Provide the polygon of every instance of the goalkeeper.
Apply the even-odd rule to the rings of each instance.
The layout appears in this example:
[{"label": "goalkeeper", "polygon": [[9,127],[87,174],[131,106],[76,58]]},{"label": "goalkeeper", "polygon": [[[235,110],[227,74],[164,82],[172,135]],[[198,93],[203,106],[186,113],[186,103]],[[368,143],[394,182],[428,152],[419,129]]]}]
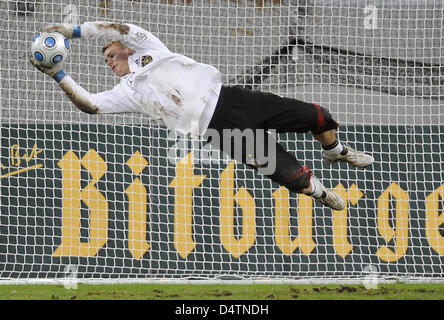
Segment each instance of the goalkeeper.
[{"label": "goalkeeper", "polygon": [[[148,115],[153,120],[159,120],[169,129],[188,134],[205,137],[205,133],[211,129],[223,134],[223,129],[252,129],[257,134],[267,135],[266,130],[274,129],[278,132],[311,132],[313,136],[322,146],[324,159],[329,163],[336,161],[346,161],[357,167],[364,167],[373,163],[373,157],[341,144],[336,137],[336,130],[339,126],[326,109],[317,105],[258,91],[253,91],[237,86],[232,87],[222,85],[220,72],[212,66],[199,63],[185,56],[171,52],[159,39],[149,32],[135,25],[104,22],[87,22],[79,26],[63,24],[45,27],[42,31],[62,33],[67,39],[76,38],[97,39],[103,37],[115,39],[102,48],[105,62],[121,80],[113,89],[95,94],[91,94],[81,87],[58,66],[47,68],[43,67],[31,56],[31,62],[37,69],[51,76],[68,97],[80,110],[91,114],[104,113],[136,112]],[[339,195],[324,187],[307,166],[301,164],[278,143],[273,139],[276,149],[275,157],[276,167],[272,174],[266,176],[295,193],[301,193],[311,196],[332,209],[341,210],[345,208],[345,203]],[[247,161],[246,152],[242,152],[242,161],[255,169],[262,165],[255,162]],[[215,146],[234,157],[234,149],[223,144]],[[192,128],[198,122],[198,128]],[[243,150],[247,147],[244,141]],[[255,139],[263,138],[255,135]]]}]

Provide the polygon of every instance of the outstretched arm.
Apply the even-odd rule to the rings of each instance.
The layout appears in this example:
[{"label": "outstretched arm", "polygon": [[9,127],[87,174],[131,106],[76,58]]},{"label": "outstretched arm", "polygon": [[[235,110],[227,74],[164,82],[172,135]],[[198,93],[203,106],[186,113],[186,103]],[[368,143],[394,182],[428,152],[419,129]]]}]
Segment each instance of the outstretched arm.
[{"label": "outstretched arm", "polygon": [[129,99],[117,86],[112,89],[101,92],[95,94],[91,94],[79,85],[68,75],[61,69],[60,65],[57,65],[51,68],[47,68],[40,65],[38,61],[34,57],[30,56],[30,63],[40,71],[49,75],[57,82],[59,86],[78,109],[89,114],[106,113],[136,112],[138,111],[133,100]]},{"label": "outstretched arm", "polygon": [[58,83],[59,87],[64,91],[67,96],[73,103],[75,105],[82,111],[90,114],[94,114],[99,113],[99,107],[92,102],[91,96],[89,92],[88,92],[75,82],[69,75],[65,75],[64,79]]},{"label": "outstretched arm", "polygon": [[[99,113],[109,113],[134,112],[138,109],[135,107],[136,101],[124,93],[117,86],[113,89],[95,94],[91,94],[80,86],[68,75],[64,73],[60,66],[55,66],[51,68],[46,68],[40,65],[35,58],[31,56],[30,61],[37,69],[51,76],[58,84],[68,97],[81,111],[92,114]],[[122,24],[106,22],[87,22],[79,26],[75,26],[67,24],[62,24],[46,27],[41,30],[44,32],[58,32],[64,35],[67,39],[83,37],[90,38],[99,38],[103,36],[111,37],[124,43],[130,43],[132,48],[144,48],[148,41],[155,41],[163,45],[155,36],[141,28],[130,24]]]},{"label": "outstretched arm", "polygon": [[153,41],[158,45],[162,46],[164,49],[168,50],[159,39],[149,32],[135,25],[109,22],[97,21],[99,22],[86,22],[81,25],[77,26],[66,24],[62,24],[44,27],[41,31],[48,32],[58,32],[64,35],[68,39],[75,38],[98,39],[103,37],[121,41],[125,45],[135,50],[144,48],[148,42]]},{"label": "outstretched arm", "polygon": [[67,96],[81,111],[92,114],[95,114],[99,112],[99,107],[95,104],[94,104],[92,95],[80,86],[68,75],[62,70],[60,65],[57,65],[51,68],[47,68],[40,65],[38,61],[34,57],[30,56],[30,63],[40,71],[47,74],[53,78],[57,82],[59,87],[64,91]]}]

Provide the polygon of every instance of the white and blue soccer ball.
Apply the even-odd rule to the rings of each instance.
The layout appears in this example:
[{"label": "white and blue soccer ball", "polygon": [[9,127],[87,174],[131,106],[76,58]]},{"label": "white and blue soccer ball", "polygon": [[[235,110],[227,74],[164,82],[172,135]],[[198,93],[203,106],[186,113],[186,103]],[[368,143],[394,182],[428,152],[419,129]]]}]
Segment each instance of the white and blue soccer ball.
[{"label": "white and blue soccer ball", "polygon": [[69,54],[69,43],[67,39],[61,33],[55,32],[48,33],[44,32],[39,32],[41,33],[36,34],[33,40],[31,47],[31,52],[33,56],[42,66],[50,68],[58,64],[62,63],[62,61],[66,60]]}]

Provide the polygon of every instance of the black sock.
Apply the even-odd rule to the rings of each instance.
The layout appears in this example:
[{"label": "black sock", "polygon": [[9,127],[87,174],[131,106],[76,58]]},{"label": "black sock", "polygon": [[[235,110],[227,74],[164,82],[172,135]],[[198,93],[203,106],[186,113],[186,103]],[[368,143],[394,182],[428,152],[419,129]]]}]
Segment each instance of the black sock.
[{"label": "black sock", "polygon": [[325,150],[330,150],[336,147],[339,143],[340,142],[336,139],[334,143],[330,145],[326,146],[322,145],[322,148]]}]

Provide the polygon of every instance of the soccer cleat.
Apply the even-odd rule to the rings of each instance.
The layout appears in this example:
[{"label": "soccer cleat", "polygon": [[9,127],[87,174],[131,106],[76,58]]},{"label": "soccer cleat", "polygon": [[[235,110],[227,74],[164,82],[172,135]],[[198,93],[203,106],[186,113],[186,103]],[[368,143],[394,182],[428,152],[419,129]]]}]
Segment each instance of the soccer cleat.
[{"label": "soccer cleat", "polygon": [[345,209],[345,204],[343,200],[339,195],[332,191],[326,188],[320,198],[314,198],[318,200],[322,203],[322,204],[329,207],[334,210],[340,210],[338,211]]},{"label": "soccer cleat", "polygon": [[320,188],[321,196],[319,197],[315,197],[312,195],[313,198],[320,201],[323,204],[329,207],[334,210],[342,210],[345,208],[345,204],[343,200],[339,195],[332,191],[328,189],[327,190],[313,174],[310,179],[315,180],[315,182],[316,188]]},{"label": "soccer cleat", "polygon": [[345,161],[357,167],[364,167],[369,165],[374,162],[374,158],[370,155],[366,154],[363,152],[357,151],[348,146],[344,146],[344,149],[347,149],[348,151],[346,155],[338,154],[335,155],[327,154],[324,149],[322,155],[328,166],[337,161]]}]

